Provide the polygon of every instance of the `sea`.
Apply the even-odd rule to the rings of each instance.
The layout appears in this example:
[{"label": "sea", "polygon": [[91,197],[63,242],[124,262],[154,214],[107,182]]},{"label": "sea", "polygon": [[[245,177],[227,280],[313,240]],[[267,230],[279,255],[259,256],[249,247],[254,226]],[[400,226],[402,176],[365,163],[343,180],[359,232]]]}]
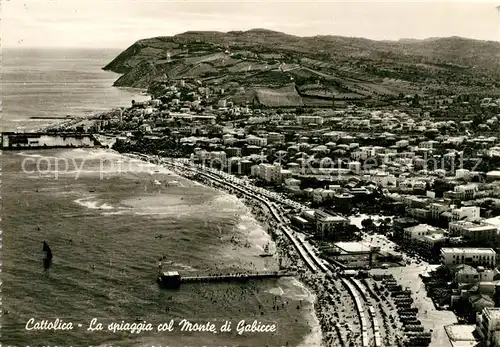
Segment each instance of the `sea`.
[{"label": "sea", "polygon": [[[160,289],[155,282],[160,258],[163,271],[177,271],[183,276],[238,272],[275,270],[279,267],[276,257],[259,257],[270,240],[264,225],[259,224],[248,207],[235,197],[181,177],[163,168],[102,149],[45,149],[2,152],[2,208],[1,219],[3,246],[1,250],[2,273],[1,301],[2,305],[1,340],[4,346],[171,346],[292,346],[321,347],[321,335],[313,309],[314,295],[295,278],[270,279],[243,283],[185,283],[177,290]],[[29,117],[43,115],[58,116],[90,114],[118,106],[127,106],[133,98],[141,98],[138,90],[121,90],[111,86],[118,75],[100,69],[120,52],[91,50],[33,50],[25,51],[4,51],[3,100],[3,129],[34,129],[44,122]],[[232,324],[229,332],[181,332],[179,324],[182,319],[202,325],[212,323],[218,328],[227,322]],[[260,324],[276,324],[277,332],[238,332],[237,324],[250,324],[255,321]],[[34,330],[32,322],[72,322],[72,330]],[[133,332],[108,330],[115,323],[123,328],[127,324],[151,324],[152,331]],[[53,254],[52,266],[46,271],[43,266],[43,240],[49,244]],[[157,331],[157,326],[174,320],[174,331]]]},{"label": "sea", "polygon": [[120,76],[112,72],[101,70],[104,66],[120,53],[120,50],[65,49],[24,49],[4,48],[2,54],[2,104],[3,108],[2,117],[2,131],[31,131],[48,125],[68,116],[84,116],[94,114],[108,110],[114,107],[129,106],[132,100],[140,101],[149,99],[149,96],[141,95],[140,90],[127,88],[113,88],[112,84]]}]

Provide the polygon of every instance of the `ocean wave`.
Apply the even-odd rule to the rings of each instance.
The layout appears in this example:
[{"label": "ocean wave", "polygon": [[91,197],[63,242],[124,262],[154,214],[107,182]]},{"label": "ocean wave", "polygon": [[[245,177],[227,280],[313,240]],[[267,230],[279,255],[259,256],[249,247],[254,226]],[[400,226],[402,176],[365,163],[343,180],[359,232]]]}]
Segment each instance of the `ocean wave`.
[{"label": "ocean wave", "polygon": [[317,347],[322,345],[322,333],[319,320],[318,319],[314,313],[312,311],[311,315],[307,321],[311,329],[311,331],[298,346],[299,347]]},{"label": "ocean wave", "polygon": [[8,121],[15,122],[27,122],[25,121],[34,122],[47,122],[45,123],[57,121],[64,119],[65,118],[59,118],[53,117],[55,118],[46,119],[48,118],[30,118],[29,120],[25,119],[11,119]]},{"label": "ocean wave", "polygon": [[293,300],[304,300],[310,303],[315,303],[316,297],[304,284],[294,277],[288,278],[283,278],[284,281],[289,281],[290,286],[287,286],[286,290],[283,295]]},{"label": "ocean wave", "polygon": [[100,203],[99,201],[95,200],[89,200],[92,199],[88,197],[86,198],[82,198],[74,200],[74,202],[83,207],[89,208],[90,209],[109,210],[114,209],[114,207],[106,203]]},{"label": "ocean wave", "polygon": [[118,215],[122,215],[128,212],[128,211],[123,210],[121,211],[106,212],[102,212],[101,215],[105,216]]},{"label": "ocean wave", "polygon": [[277,296],[282,296],[284,295],[284,291],[283,288],[279,287],[274,287],[276,288],[272,288],[265,291],[268,293]]},{"label": "ocean wave", "polygon": [[16,153],[16,155],[25,157],[42,158],[43,156],[39,154],[31,154],[23,152],[18,152],[20,153]]},{"label": "ocean wave", "polygon": [[163,268],[174,269],[189,271],[197,271],[199,270],[189,265],[181,263],[170,261],[162,261],[162,266]]},{"label": "ocean wave", "polygon": [[[305,317],[308,324],[311,329],[311,331],[297,347],[316,347],[322,345],[322,333],[320,323],[314,311],[314,304],[316,301],[316,295],[307,288],[303,283],[293,277],[289,279],[294,287],[299,290],[303,294],[296,293],[292,294],[293,299],[305,300],[311,304],[310,310]],[[284,296],[290,295],[290,293],[285,291]]]}]

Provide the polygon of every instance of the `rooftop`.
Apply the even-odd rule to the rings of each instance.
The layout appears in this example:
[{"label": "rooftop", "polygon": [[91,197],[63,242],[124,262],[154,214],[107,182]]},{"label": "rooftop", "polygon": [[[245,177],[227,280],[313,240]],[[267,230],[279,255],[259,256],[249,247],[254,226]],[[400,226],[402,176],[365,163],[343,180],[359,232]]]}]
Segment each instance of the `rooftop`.
[{"label": "rooftop", "polygon": [[451,325],[445,327],[446,332],[447,332],[453,347],[468,347],[468,346],[472,347],[477,345],[476,339],[474,335],[474,331],[477,327],[474,325]]},{"label": "rooftop", "polygon": [[498,228],[499,230],[500,228],[500,216],[498,216],[496,217],[490,218],[485,220],[485,223],[489,224]]},{"label": "rooftop", "polygon": [[453,247],[455,248],[442,248],[440,253],[444,254],[449,253],[447,254],[460,253],[468,253],[483,254],[487,255],[496,254],[496,252],[491,248],[477,248],[471,247],[461,248],[457,248]]},{"label": "rooftop", "polygon": [[500,307],[486,307],[485,309],[484,307],[483,314],[484,314],[488,315],[490,318],[495,319],[499,319],[500,321]]},{"label": "rooftop", "polygon": [[433,231],[437,229],[427,224],[419,224],[419,225],[412,227],[405,228],[404,230],[413,233],[418,232],[422,232]]},{"label": "rooftop", "polygon": [[366,253],[370,252],[370,247],[367,246],[362,243],[356,242],[338,242],[334,244],[336,245],[335,246],[341,250],[350,253]]},{"label": "rooftop", "polygon": [[472,232],[477,231],[484,231],[494,229],[497,227],[493,225],[480,225],[478,226],[469,226],[468,225],[467,230]]},{"label": "rooftop", "polygon": [[166,271],[168,272],[163,272],[163,276],[168,277],[172,277],[179,276],[179,273],[176,271]]},{"label": "rooftop", "polygon": [[429,239],[431,241],[437,241],[443,239],[447,238],[446,237],[443,233],[435,233],[437,234],[426,235],[425,234],[424,239]]}]

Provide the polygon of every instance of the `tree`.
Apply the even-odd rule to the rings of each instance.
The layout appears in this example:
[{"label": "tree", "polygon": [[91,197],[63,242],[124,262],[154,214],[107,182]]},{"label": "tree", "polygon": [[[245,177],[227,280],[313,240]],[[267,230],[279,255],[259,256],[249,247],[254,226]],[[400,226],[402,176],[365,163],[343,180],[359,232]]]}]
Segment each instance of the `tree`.
[{"label": "tree", "polygon": [[367,218],[362,220],[361,224],[363,228],[363,230],[367,231],[372,228],[373,228],[374,224],[372,219],[371,218]]}]

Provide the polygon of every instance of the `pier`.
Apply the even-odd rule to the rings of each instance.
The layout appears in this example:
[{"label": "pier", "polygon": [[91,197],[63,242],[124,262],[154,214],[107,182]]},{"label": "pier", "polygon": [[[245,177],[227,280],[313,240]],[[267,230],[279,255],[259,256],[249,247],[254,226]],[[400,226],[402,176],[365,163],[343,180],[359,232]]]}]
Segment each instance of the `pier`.
[{"label": "pier", "polygon": [[215,282],[244,282],[249,280],[253,280],[275,278],[295,276],[296,272],[282,271],[266,272],[244,273],[236,273],[213,275],[181,276],[177,271],[171,271],[169,272],[164,272],[158,275],[157,281],[162,287],[171,288],[178,288],[183,283],[192,283]]},{"label": "pier", "polygon": [[67,148],[92,147],[101,147],[102,145],[95,135],[90,133],[68,132],[2,132],[2,149],[6,150],[29,149]]}]

